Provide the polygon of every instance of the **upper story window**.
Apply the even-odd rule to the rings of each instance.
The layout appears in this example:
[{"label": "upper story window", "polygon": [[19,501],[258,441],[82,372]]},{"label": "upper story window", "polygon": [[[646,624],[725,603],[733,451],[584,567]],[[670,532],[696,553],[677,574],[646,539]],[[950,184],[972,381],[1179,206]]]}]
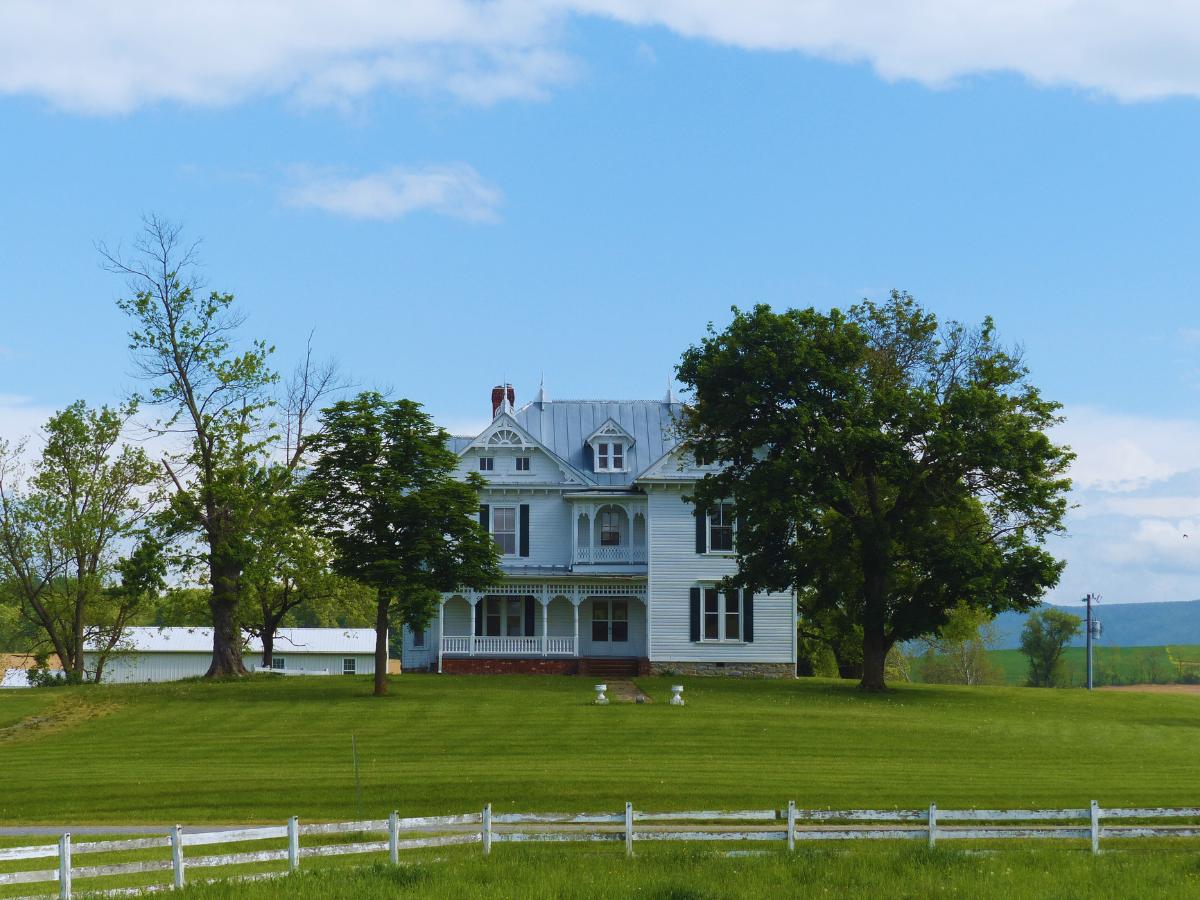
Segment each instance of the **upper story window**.
[{"label": "upper story window", "polygon": [[479,459],[479,471],[494,471],[494,464],[495,462],[494,457],[488,456],[481,456]]},{"label": "upper story window", "polygon": [[492,533],[502,555],[511,556],[517,554],[516,509],[512,507],[492,507]]},{"label": "upper story window", "polygon": [[708,552],[732,552],[734,548],[734,527],[733,504],[723,502],[716,505],[708,514]]},{"label": "upper story window", "polygon": [[519,472],[529,472],[531,468],[531,459],[527,456],[517,456],[515,462],[515,469]]},{"label": "upper story window", "polygon": [[619,546],[621,542],[621,522],[619,509],[606,508],[600,511],[600,546]]},{"label": "upper story window", "polygon": [[587,438],[587,443],[591,446],[593,457],[593,467],[595,472],[627,472],[627,461],[630,449],[634,443],[633,437],[614,420],[610,418]]},{"label": "upper story window", "polygon": [[623,471],[625,467],[624,460],[624,444],[620,442],[599,442],[596,446],[596,471]]}]

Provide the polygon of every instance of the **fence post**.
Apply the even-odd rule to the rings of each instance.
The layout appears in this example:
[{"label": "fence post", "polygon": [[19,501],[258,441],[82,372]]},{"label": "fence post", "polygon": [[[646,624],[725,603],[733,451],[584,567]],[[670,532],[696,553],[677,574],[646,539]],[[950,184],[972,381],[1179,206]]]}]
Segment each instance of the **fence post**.
[{"label": "fence post", "polygon": [[937,822],[937,810],[936,803],[931,803],[928,812],[928,846],[932,848],[936,845]]},{"label": "fence post", "polygon": [[1091,848],[1093,855],[1098,855],[1100,852],[1099,840],[1100,842],[1100,811],[1097,801],[1093,800],[1090,805],[1090,828]]},{"label": "fence post", "polygon": [[398,844],[399,836],[399,822],[398,811],[394,811],[390,812],[388,830],[389,828],[389,853],[390,861],[394,866],[399,864]]},{"label": "fence post", "polygon": [[171,836],[173,879],[174,889],[181,890],[184,885],[184,863],[182,833],[182,827],[177,824],[172,829]]},{"label": "fence post", "polygon": [[789,800],[787,812],[787,847],[789,851],[795,851],[795,834],[796,812],[796,805],[794,800]]},{"label": "fence post", "polygon": [[633,808],[631,802],[626,802],[625,807],[625,823],[624,827],[625,831],[625,847],[627,857],[632,857],[633,853]]},{"label": "fence post", "polygon": [[492,838],[491,809],[491,805],[489,802],[484,808],[482,814],[481,836],[484,856],[490,854]]},{"label": "fence post", "polygon": [[59,856],[59,880],[60,888],[59,895],[62,900],[70,900],[72,894],[71,871],[71,833],[65,833],[60,836],[58,844]]},{"label": "fence post", "polygon": [[288,820],[288,832],[287,836],[288,840],[288,862],[289,872],[294,872],[298,870],[300,865],[299,846],[298,817],[294,816]]}]

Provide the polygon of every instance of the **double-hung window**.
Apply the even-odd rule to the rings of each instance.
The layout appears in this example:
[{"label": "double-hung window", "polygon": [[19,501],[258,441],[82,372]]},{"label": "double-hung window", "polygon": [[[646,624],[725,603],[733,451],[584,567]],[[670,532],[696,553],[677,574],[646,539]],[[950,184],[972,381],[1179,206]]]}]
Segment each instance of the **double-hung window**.
[{"label": "double-hung window", "polygon": [[515,470],[519,472],[530,472],[530,457],[526,456],[520,456],[515,458]]},{"label": "double-hung window", "polygon": [[702,641],[741,641],[743,634],[742,622],[743,622],[741,595],[739,590],[721,591],[714,587],[703,588],[702,633]]},{"label": "double-hung window", "polygon": [[614,509],[603,509],[600,513],[600,546],[617,546],[621,545],[620,520],[618,511]]},{"label": "double-hung window", "polygon": [[479,471],[488,471],[486,472],[494,471],[494,457],[486,456],[481,456],[479,459]]},{"label": "double-hung window", "polygon": [[343,675],[356,675],[356,658],[343,658]]},{"label": "double-hung window", "polygon": [[708,515],[708,552],[732,552],[734,548],[734,528],[733,505],[726,502],[722,502],[715,505]]},{"label": "double-hung window", "polygon": [[512,556],[517,554],[516,510],[514,507],[494,507],[492,511],[492,533],[502,555]]},{"label": "double-hung window", "polygon": [[620,442],[598,442],[596,446],[596,471],[622,471],[624,467],[624,444]]},{"label": "double-hung window", "polygon": [[425,629],[422,628],[413,630],[412,635],[412,644],[414,648],[423,648],[425,645]]},{"label": "double-hung window", "polygon": [[524,597],[504,597],[490,596],[484,599],[483,627],[485,636],[497,637],[501,636],[516,637],[525,636],[525,608]]}]

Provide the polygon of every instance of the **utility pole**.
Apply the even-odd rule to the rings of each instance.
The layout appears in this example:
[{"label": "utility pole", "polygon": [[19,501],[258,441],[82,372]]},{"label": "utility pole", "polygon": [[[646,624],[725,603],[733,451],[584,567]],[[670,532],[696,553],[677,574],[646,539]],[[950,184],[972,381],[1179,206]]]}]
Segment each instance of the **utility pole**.
[{"label": "utility pole", "polygon": [[1094,621],[1092,615],[1092,604],[1100,599],[1099,596],[1089,593],[1084,599],[1086,606],[1086,636],[1087,688],[1090,692],[1093,688],[1093,637],[1099,635],[1099,621]]}]

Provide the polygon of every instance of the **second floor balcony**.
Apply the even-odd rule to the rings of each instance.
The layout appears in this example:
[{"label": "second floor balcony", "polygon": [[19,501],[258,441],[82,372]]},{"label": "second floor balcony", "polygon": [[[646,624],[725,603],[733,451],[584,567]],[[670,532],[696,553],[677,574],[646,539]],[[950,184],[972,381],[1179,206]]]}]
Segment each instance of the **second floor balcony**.
[{"label": "second floor balcony", "polygon": [[647,561],[645,503],[632,498],[597,499],[578,499],[573,502],[572,567],[600,567],[623,571],[646,567]]}]

